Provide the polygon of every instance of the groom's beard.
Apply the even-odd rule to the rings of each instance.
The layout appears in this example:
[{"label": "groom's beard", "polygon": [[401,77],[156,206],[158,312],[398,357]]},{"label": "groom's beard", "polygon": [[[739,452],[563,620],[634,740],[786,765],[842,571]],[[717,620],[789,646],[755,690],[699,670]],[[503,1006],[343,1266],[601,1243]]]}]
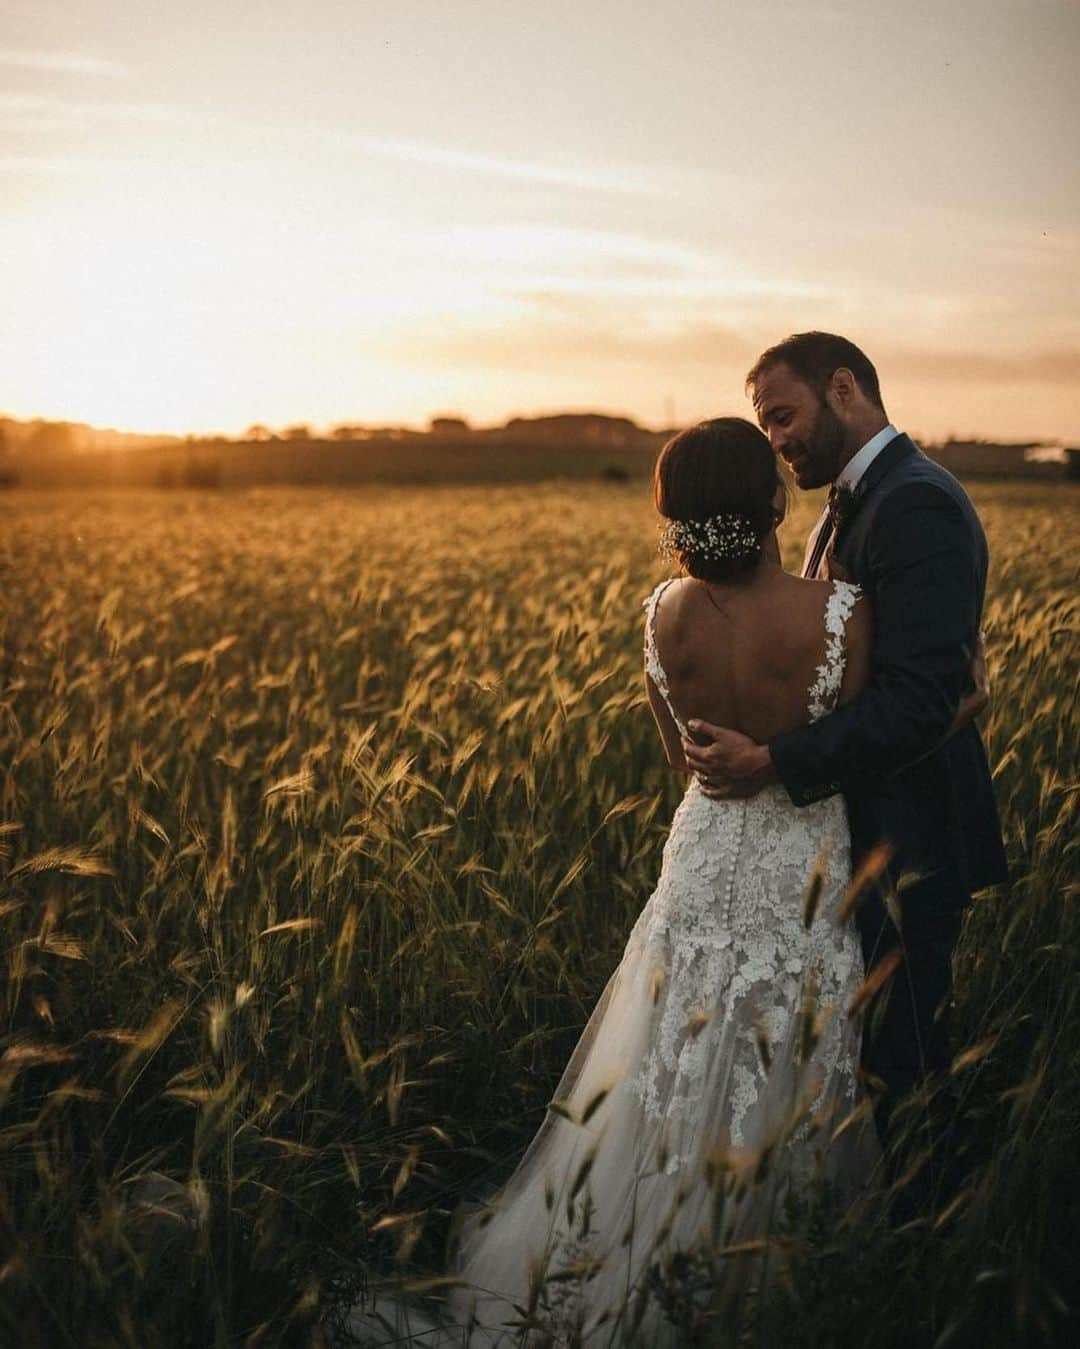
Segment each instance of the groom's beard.
[{"label": "groom's beard", "polygon": [[791,461],[803,456],[796,484],[803,490],[831,484],[838,474],[845,446],[844,426],[823,400],[813,424],[801,445],[785,446],[785,456]]}]

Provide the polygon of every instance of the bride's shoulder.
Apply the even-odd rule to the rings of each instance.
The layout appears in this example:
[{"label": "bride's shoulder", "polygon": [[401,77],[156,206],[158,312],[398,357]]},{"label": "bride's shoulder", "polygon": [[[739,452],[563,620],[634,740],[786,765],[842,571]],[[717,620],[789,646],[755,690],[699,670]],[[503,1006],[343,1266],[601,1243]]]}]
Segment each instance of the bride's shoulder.
[{"label": "bride's shoulder", "polygon": [[839,636],[854,623],[861,625],[865,620],[863,612],[868,609],[861,589],[857,584],[844,580],[833,580],[790,576],[787,589],[791,614],[799,613],[807,635],[820,630],[822,623],[830,634]]},{"label": "bride's shoulder", "polygon": [[685,578],[675,577],[669,577],[659,582],[642,602],[642,607],[646,608],[652,615],[665,592],[670,588],[677,592],[681,588]]},{"label": "bride's shoulder", "polygon": [[788,572],[785,578],[788,583],[790,591],[800,593],[807,606],[819,605],[829,610],[841,609],[848,612],[863,595],[862,589],[857,583],[842,579],[803,578]]}]

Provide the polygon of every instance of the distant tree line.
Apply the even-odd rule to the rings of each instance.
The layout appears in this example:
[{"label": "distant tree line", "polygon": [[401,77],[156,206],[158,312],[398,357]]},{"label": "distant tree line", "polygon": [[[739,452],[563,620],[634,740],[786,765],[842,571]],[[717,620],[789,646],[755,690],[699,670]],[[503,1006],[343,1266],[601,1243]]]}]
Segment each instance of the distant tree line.
[{"label": "distant tree line", "polygon": [[[320,434],[308,423],[296,422],[276,430],[263,423],[253,423],[242,436],[156,437],[100,430],[77,423],[0,419],[0,487],[81,485],[157,487],[163,489],[214,489],[276,484],[310,485],[329,484],[533,481],[555,478],[625,481],[649,476],[657,451],[672,431],[643,429],[630,418],[599,413],[563,413],[530,418],[514,417],[502,426],[480,428],[456,413],[433,416],[425,429],[340,423]],[[1033,444],[1003,444],[950,438],[944,445],[926,447],[942,464],[964,477],[1063,477],[1075,475],[1076,456],[1056,449],[1046,453]]]}]

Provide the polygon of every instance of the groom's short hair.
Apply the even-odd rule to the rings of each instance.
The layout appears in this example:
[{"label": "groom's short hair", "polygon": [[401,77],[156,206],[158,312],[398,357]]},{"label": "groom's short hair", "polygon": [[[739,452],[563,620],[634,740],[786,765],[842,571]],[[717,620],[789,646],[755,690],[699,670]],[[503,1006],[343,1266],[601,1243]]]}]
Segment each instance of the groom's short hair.
[{"label": "groom's short hair", "polygon": [[793,334],[761,354],[746,377],[746,387],[750,392],[765,372],[778,364],[786,364],[796,376],[808,384],[823,398],[829,381],[836,370],[843,367],[850,370],[863,394],[880,409],[884,410],[876,369],[867,356],[853,343],[838,335],[817,331]]}]

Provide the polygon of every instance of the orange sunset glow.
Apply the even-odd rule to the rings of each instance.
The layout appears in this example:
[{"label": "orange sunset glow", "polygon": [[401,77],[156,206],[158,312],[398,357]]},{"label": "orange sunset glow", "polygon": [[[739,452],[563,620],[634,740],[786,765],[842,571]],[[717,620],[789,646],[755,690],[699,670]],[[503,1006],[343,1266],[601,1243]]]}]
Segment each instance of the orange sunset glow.
[{"label": "orange sunset glow", "polygon": [[639,0],[396,2],[387,0],[138,5],[131,0],[9,1],[0,25],[0,415],[65,419],[143,431],[239,433],[251,423],[420,422],[443,410],[483,421],[574,406],[614,411],[653,425],[748,409],[742,377],[759,350],[792,331],[815,327],[845,332],[877,361],[891,419],[914,432],[1080,440],[1080,177],[1075,169],[1080,7],[1069,0],[965,0],[897,5],[888,0],[678,0],[665,7]]}]

